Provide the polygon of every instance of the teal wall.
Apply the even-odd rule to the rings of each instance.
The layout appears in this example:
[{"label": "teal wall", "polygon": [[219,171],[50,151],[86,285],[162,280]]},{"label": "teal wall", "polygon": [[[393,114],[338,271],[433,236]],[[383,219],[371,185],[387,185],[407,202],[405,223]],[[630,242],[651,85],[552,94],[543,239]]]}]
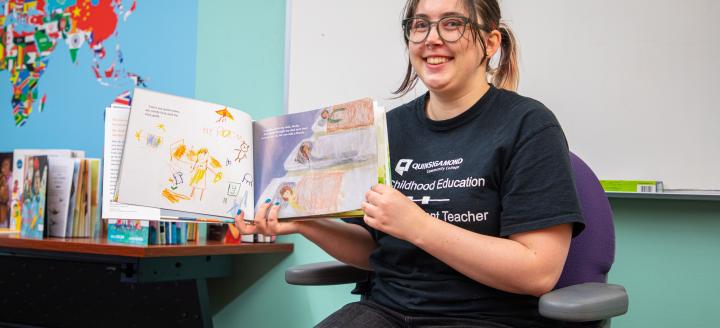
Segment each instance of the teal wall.
[{"label": "teal wall", "polygon": [[[285,16],[285,1],[278,0],[264,1],[200,0],[198,8],[197,56],[195,97],[202,100],[226,104],[248,112],[255,119],[284,114]],[[350,286],[308,288],[288,286],[284,281],[284,271],[288,266],[330,259],[319,248],[297,236],[281,238],[280,240],[295,243],[295,251],[289,255],[257,255],[237,256],[235,264],[235,274],[230,277],[208,280],[210,309],[215,327],[309,327],[342,305],[356,299],[349,294]]]},{"label": "teal wall", "polygon": [[720,321],[720,284],[718,280],[720,274],[720,202],[703,201],[644,200],[617,199],[610,201],[615,215],[616,233],[616,260],[609,277],[609,281],[624,285],[628,291],[630,299],[629,313],[612,321],[614,327],[716,327]]}]

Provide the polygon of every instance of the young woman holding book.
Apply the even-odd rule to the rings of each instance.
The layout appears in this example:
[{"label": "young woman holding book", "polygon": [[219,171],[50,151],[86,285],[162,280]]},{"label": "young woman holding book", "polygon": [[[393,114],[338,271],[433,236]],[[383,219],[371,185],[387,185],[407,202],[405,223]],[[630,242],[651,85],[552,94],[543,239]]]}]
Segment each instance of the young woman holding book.
[{"label": "young woman holding book", "polygon": [[[267,201],[257,212],[254,226],[244,225],[242,213],[235,222],[243,233],[283,234],[300,233],[342,262],[373,271],[369,300],[348,304],[320,323],[318,327],[402,327],[407,326],[554,327],[556,323],[541,317],[537,310],[538,296],[552,290],[560,276],[572,237],[584,228],[575,192],[565,137],[554,115],[541,103],[514,93],[518,80],[516,44],[510,29],[502,22],[497,0],[408,0],[402,24],[409,56],[406,78],[396,93],[404,94],[413,88],[418,77],[429,90],[426,94],[387,113],[393,186],[377,185],[367,192],[362,207],[366,215],[363,219],[347,219],[349,223],[330,220],[277,222],[278,206]],[[488,61],[499,51],[499,64],[491,69]]]}]

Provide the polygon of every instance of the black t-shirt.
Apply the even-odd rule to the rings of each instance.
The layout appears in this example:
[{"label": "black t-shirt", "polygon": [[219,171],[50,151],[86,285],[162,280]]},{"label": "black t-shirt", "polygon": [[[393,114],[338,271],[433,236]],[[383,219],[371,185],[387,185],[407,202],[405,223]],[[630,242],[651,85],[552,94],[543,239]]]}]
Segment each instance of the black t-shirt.
[{"label": "black t-shirt", "polygon": [[[565,137],[554,115],[540,102],[492,86],[472,108],[449,120],[433,121],[424,114],[427,94],[389,112],[387,116],[393,187],[407,196],[433,217],[481,234],[502,237],[565,223],[574,223],[573,235],[577,235],[584,227],[575,190]],[[470,317],[517,326],[540,326],[547,321],[538,315],[536,297],[504,292],[481,284],[465,276],[411,243],[367,227],[361,219],[347,220],[362,225],[370,231],[378,245],[369,258],[374,273],[370,295],[372,301],[403,313]]]}]

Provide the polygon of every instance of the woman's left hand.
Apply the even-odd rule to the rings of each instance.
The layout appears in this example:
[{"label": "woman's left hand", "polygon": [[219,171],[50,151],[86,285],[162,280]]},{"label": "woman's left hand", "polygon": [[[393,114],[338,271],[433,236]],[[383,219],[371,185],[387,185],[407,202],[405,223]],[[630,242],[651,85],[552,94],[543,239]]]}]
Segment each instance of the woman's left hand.
[{"label": "woman's left hand", "polygon": [[365,195],[366,200],[362,204],[362,208],[365,213],[364,220],[366,224],[375,229],[391,235],[397,238],[412,242],[410,239],[419,236],[415,233],[430,221],[431,217],[412,201],[396,189],[386,185],[379,184],[372,187]]}]

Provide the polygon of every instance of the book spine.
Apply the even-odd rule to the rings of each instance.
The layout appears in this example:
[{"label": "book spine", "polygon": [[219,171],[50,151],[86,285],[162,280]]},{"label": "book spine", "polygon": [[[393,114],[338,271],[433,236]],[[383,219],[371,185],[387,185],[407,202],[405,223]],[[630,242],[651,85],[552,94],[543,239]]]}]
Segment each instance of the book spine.
[{"label": "book spine", "polygon": [[152,245],[156,244],[157,240],[157,234],[158,234],[156,221],[153,221],[149,222],[149,239],[147,244]]},{"label": "book spine", "polygon": [[652,193],[663,192],[664,190],[663,182],[658,180],[600,180],[601,185],[606,192],[629,192],[648,193]]},{"label": "book spine", "polygon": [[165,223],[167,222],[158,222],[159,232],[159,240],[158,244],[161,245],[162,245],[166,244],[166,240]]}]

